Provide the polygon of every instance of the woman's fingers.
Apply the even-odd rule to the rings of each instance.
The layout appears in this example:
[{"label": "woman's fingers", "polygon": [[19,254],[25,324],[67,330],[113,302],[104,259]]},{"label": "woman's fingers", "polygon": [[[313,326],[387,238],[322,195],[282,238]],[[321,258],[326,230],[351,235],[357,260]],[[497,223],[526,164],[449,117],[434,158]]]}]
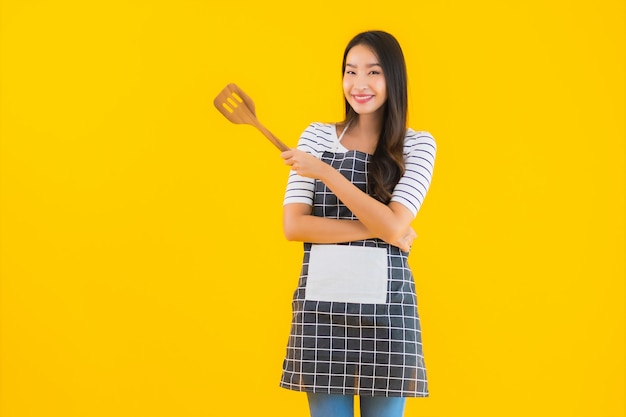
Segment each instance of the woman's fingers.
[{"label": "woman's fingers", "polygon": [[323,173],[324,169],[329,168],[329,165],[312,155],[300,150],[294,149],[281,153],[281,156],[284,160],[286,165],[291,166],[292,170],[297,172],[297,174],[306,177],[319,179]]},{"label": "woman's fingers", "polygon": [[298,160],[297,153],[297,151],[292,149],[287,151],[282,152],[280,156],[284,161],[285,165],[292,166],[292,169],[296,164]]},{"label": "woman's fingers", "polygon": [[417,235],[413,228],[409,227],[403,236],[402,235],[397,243],[397,245],[402,251],[406,252],[409,252],[411,248],[413,242],[417,236]]},{"label": "woman's fingers", "polygon": [[285,166],[286,165],[291,166],[295,163],[294,162],[293,158],[289,155],[287,155],[281,154],[282,159],[283,158]]},{"label": "woman's fingers", "polygon": [[299,162],[304,162],[305,155],[299,155],[303,152],[296,150],[291,150],[285,151],[281,153],[281,158],[283,158],[285,165],[291,166],[292,170],[296,170],[300,166]]}]

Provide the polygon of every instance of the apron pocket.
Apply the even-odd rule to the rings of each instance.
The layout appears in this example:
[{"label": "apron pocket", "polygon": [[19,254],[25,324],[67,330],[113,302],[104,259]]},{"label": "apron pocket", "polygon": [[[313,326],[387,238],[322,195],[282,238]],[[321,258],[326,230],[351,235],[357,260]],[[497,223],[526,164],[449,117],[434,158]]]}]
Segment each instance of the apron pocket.
[{"label": "apron pocket", "polygon": [[313,244],[310,251],[305,297],[306,300],[370,304],[384,304],[386,301],[388,273],[387,268],[387,249],[383,248],[320,244]]}]

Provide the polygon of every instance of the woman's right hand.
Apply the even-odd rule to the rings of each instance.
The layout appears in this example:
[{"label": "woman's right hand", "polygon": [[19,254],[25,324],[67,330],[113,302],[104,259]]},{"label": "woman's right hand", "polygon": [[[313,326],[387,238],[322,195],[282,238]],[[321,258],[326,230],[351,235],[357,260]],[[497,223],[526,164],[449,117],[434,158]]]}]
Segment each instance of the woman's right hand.
[{"label": "woman's right hand", "polygon": [[417,238],[417,234],[411,226],[409,226],[403,235],[398,238],[396,242],[386,242],[399,248],[405,252],[409,252],[411,248],[412,242]]},{"label": "woman's right hand", "polygon": [[321,180],[324,173],[334,169],[326,163],[310,154],[295,148],[294,149],[290,149],[281,153],[281,158],[283,158],[285,165],[287,165],[300,176]]}]

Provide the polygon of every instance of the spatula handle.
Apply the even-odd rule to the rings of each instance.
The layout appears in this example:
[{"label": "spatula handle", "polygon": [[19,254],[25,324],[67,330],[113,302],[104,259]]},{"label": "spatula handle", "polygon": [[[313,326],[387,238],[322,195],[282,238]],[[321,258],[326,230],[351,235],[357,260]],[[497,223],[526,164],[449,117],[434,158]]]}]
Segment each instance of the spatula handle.
[{"label": "spatula handle", "polygon": [[277,148],[283,152],[288,150],[291,149],[275,136],[266,128],[259,122],[254,123],[254,124]]}]

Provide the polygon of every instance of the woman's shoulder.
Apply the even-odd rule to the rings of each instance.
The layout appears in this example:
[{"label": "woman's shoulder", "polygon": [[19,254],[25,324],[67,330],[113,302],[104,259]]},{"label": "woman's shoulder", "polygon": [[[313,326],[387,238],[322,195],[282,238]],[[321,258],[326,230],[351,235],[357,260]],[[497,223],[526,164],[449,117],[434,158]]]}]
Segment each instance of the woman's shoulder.
[{"label": "woman's shoulder", "polygon": [[405,149],[415,147],[417,146],[424,147],[424,146],[429,147],[436,149],[436,142],[434,137],[429,131],[415,130],[408,128],[405,137],[405,143],[404,145]]},{"label": "woman's shoulder", "polygon": [[301,135],[298,147],[299,149],[307,151],[310,153],[319,155],[325,151],[331,149],[335,141],[336,136],[335,125],[330,123],[320,122],[311,122],[304,130]]},{"label": "woman's shoulder", "polygon": [[304,131],[322,135],[334,134],[335,124],[323,122],[311,122]]}]

